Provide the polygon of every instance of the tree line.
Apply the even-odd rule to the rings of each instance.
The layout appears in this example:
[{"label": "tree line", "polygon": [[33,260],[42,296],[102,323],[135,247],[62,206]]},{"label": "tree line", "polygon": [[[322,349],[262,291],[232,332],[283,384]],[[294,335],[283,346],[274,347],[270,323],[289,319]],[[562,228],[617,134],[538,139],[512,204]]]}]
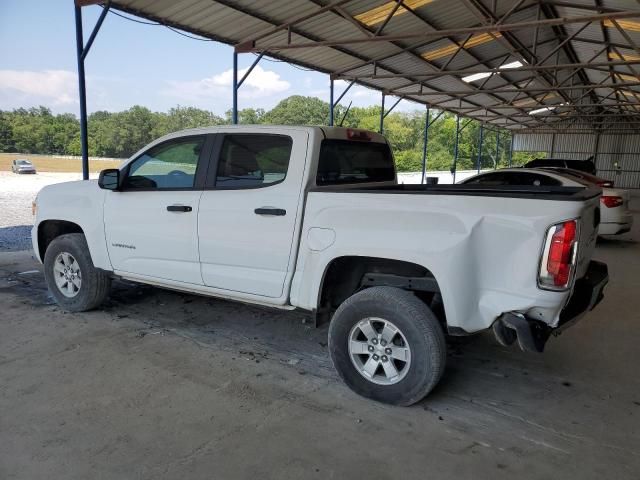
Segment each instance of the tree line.
[{"label": "tree line", "polygon": [[[166,112],[154,112],[145,107],[136,105],[122,112],[96,111],[88,116],[89,156],[126,158],[154,139],[168,133],[188,128],[227,124],[231,124],[231,111],[227,111],[223,117],[202,109],[178,106]],[[74,114],[53,114],[49,108],[41,107],[0,112],[0,152],[13,152],[39,154],[80,155],[79,121]],[[474,169],[479,159],[483,168],[507,165],[509,161],[510,139],[508,132],[484,128],[482,134],[482,153],[479,157],[480,139],[480,122],[460,118],[457,170]],[[399,171],[420,171],[422,166],[425,112],[416,110],[411,112],[392,112],[385,117],[384,132],[392,146]],[[315,97],[292,96],[283,100],[270,110],[248,108],[238,111],[239,123],[246,124],[327,125],[329,104]],[[440,112],[432,110],[430,126],[428,130],[428,147],[427,166],[428,170],[449,170],[452,166],[455,153],[456,121],[455,115],[445,112],[433,121]],[[339,105],[335,111],[335,123],[348,127],[379,131],[380,106],[346,108]]]}]

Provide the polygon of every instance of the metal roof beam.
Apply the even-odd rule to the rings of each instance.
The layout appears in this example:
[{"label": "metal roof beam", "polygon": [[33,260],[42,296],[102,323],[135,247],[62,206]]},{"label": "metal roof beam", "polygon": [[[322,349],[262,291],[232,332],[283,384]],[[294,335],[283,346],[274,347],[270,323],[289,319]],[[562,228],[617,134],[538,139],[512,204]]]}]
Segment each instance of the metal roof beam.
[{"label": "metal roof beam", "polygon": [[[265,38],[281,31],[289,29],[293,26],[304,21],[314,17],[319,14],[323,13],[337,7],[339,7],[347,3],[352,0],[337,0],[319,8],[319,9],[304,15],[299,16],[280,24],[274,26],[268,30],[260,34],[245,39],[239,42],[236,46],[237,50],[242,44],[249,44]],[[240,53],[244,53],[244,49],[237,52]],[[226,3],[222,3],[227,7]]]},{"label": "metal roof beam", "polygon": [[626,11],[621,12],[561,18],[554,18],[535,21],[519,22],[511,24],[497,24],[465,28],[436,30],[432,32],[411,32],[400,35],[385,35],[368,38],[358,37],[297,43],[264,46],[264,47],[257,46],[254,41],[248,41],[246,47],[240,51],[247,51],[259,52],[264,50],[277,51],[293,49],[326,47],[350,45],[375,42],[389,42],[416,39],[439,38],[449,36],[479,33],[505,32],[533,28],[537,26],[549,26],[599,21],[606,19],[615,19],[636,18],[640,17],[640,12]]},{"label": "metal roof beam", "polygon": [[[578,85],[562,86],[540,87],[529,87],[520,89],[511,87],[482,89],[471,91],[447,91],[445,95],[453,95],[465,97],[480,94],[498,93],[505,94],[524,92],[527,93],[542,93],[560,91],[568,91],[592,88],[619,88],[640,87],[640,82],[627,82],[623,83],[617,83]],[[387,91],[391,95],[401,94],[404,95],[427,96],[442,96],[443,92],[411,91],[413,92],[400,91],[396,89]]]},{"label": "metal roof beam", "polygon": [[[572,104],[564,105],[544,105],[547,107],[552,107],[568,109],[577,109],[584,108],[605,107],[632,106],[640,108],[640,104],[632,102],[615,102],[610,104],[604,103]],[[485,108],[487,109],[514,109],[514,106],[502,105],[492,105]],[[540,105],[536,106],[526,106],[520,108],[527,109],[533,109],[540,108]],[[462,111],[466,110],[470,110],[477,107],[459,107],[458,110]],[[479,110],[485,110],[484,106]]]},{"label": "metal roof beam", "polygon": [[[420,61],[436,71],[443,71],[448,63],[444,67],[439,67],[425,59],[410,48],[405,48],[401,45],[395,42],[391,42],[394,46],[398,47],[401,51],[394,54],[395,55],[405,52],[413,56]],[[368,30],[365,25],[360,24],[356,19],[352,17],[346,12],[333,9],[332,11],[341,17],[359,25],[359,29],[371,38],[378,36],[383,29],[379,28],[374,32]],[[404,9],[412,14],[430,28],[436,30],[429,22],[406,5],[402,5]],[[405,77],[410,80],[409,85],[417,84],[423,87],[425,83],[412,78],[409,74]],[[375,60],[363,62],[363,66],[373,63],[375,73],[377,64]],[[396,10],[394,8],[387,16],[385,23],[392,17]],[[497,101],[504,101],[501,98],[494,95],[490,95]],[[331,74],[331,79],[339,78],[335,74]],[[380,67],[386,70],[392,70],[384,66]],[[459,45],[456,54],[462,49]],[[416,101],[416,99],[407,98],[410,100]],[[456,79],[462,83],[464,82],[460,79]],[[400,95],[401,99],[407,97]],[[383,93],[387,93],[386,90],[383,89]],[[401,2],[395,5],[400,6]],[[450,37],[449,40],[455,43]],[[446,91],[441,93],[446,95]],[[432,87],[432,90],[438,91]],[[357,80],[354,77],[353,81]]]},{"label": "metal roof beam", "polygon": [[640,59],[630,59],[630,60],[603,62],[593,62],[589,63],[583,62],[552,65],[524,65],[520,67],[506,70],[497,68],[472,70],[467,69],[443,71],[444,72],[416,73],[383,74],[337,75],[333,78],[351,79],[349,78],[370,78],[374,79],[412,77],[429,79],[437,77],[453,75],[469,75],[477,73],[494,73],[519,72],[543,70],[558,70],[574,68],[580,68],[616,66],[620,66],[640,64]]},{"label": "metal roof beam", "polygon": [[[579,58],[574,49],[571,43],[563,45],[563,50],[570,61],[578,62]],[[558,18],[558,15],[554,7],[547,5],[543,5],[542,8],[548,18]],[[552,26],[552,29],[556,35],[561,35],[566,37],[566,31],[563,24]],[[582,69],[578,74],[583,84],[587,84],[591,81],[587,74]],[[597,96],[593,93],[591,93],[592,100],[596,102]],[[569,96],[564,98],[570,100]]]}]

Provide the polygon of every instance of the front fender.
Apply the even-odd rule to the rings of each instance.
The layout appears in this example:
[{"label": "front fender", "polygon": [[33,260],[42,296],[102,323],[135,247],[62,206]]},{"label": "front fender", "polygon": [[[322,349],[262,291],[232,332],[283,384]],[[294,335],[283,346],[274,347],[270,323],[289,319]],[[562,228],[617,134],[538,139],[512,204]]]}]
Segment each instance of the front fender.
[{"label": "front fender", "polygon": [[37,257],[42,261],[39,254],[38,234],[43,223],[47,221],[64,221],[73,223],[79,226],[86,238],[92,260],[96,268],[107,270],[112,269],[106,246],[103,213],[105,191],[99,188],[96,180],[68,182],[46,186],[37,194],[37,212],[32,233],[32,243]]}]

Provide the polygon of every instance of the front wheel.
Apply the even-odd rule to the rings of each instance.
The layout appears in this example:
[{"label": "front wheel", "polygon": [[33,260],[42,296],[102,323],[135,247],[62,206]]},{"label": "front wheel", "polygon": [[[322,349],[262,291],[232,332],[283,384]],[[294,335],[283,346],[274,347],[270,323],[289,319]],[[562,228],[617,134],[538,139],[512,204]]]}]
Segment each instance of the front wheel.
[{"label": "front wheel", "polygon": [[50,242],[45,253],[44,264],[44,274],[49,289],[57,303],[66,310],[73,312],[87,311],[97,307],[104,302],[109,293],[111,280],[108,274],[95,268],[92,262],[86,239],[83,234],[74,233],[59,236]]},{"label": "front wheel", "polygon": [[386,403],[407,406],[418,402],[434,388],[442,376],[446,361],[446,345],[443,331],[437,319],[430,309],[412,293],[398,288],[388,287],[373,287],[355,294],[342,303],[333,316],[329,329],[329,350],[334,365],[339,375],[351,389],[362,396]]}]

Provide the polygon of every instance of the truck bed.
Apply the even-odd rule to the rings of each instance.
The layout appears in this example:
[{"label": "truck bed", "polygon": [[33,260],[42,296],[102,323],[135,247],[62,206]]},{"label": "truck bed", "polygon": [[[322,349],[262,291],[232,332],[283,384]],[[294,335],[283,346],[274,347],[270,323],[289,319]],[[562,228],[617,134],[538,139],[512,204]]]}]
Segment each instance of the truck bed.
[{"label": "truck bed", "polygon": [[[562,307],[569,298],[570,291],[549,291],[538,288],[536,281],[545,237],[550,226],[571,219],[580,219],[579,243],[576,278],[584,277],[593,253],[599,220],[599,188],[528,186],[445,185],[345,185],[321,186],[310,190],[306,199],[300,251],[296,272],[300,285],[307,285],[313,272],[324,271],[332,258],[364,255],[424,265],[438,282],[445,306],[448,325],[471,333],[488,328],[499,315],[508,311],[531,315],[553,327],[557,325]],[[306,292],[293,290],[292,298],[297,306],[314,308],[317,302],[316,289]]]},{"label": "truck bed", "polygon": [[308,190],[312,192],[317,192],[393,194],[430,195],[451,195],[520,198],[528,198],[544,200],[584,202],[601,194],[601,189],[597,187],[536,186],[497,186],[475,185],[431,185],[409,184],[362,186],[352,185],[337,185],[318,187]]}]

